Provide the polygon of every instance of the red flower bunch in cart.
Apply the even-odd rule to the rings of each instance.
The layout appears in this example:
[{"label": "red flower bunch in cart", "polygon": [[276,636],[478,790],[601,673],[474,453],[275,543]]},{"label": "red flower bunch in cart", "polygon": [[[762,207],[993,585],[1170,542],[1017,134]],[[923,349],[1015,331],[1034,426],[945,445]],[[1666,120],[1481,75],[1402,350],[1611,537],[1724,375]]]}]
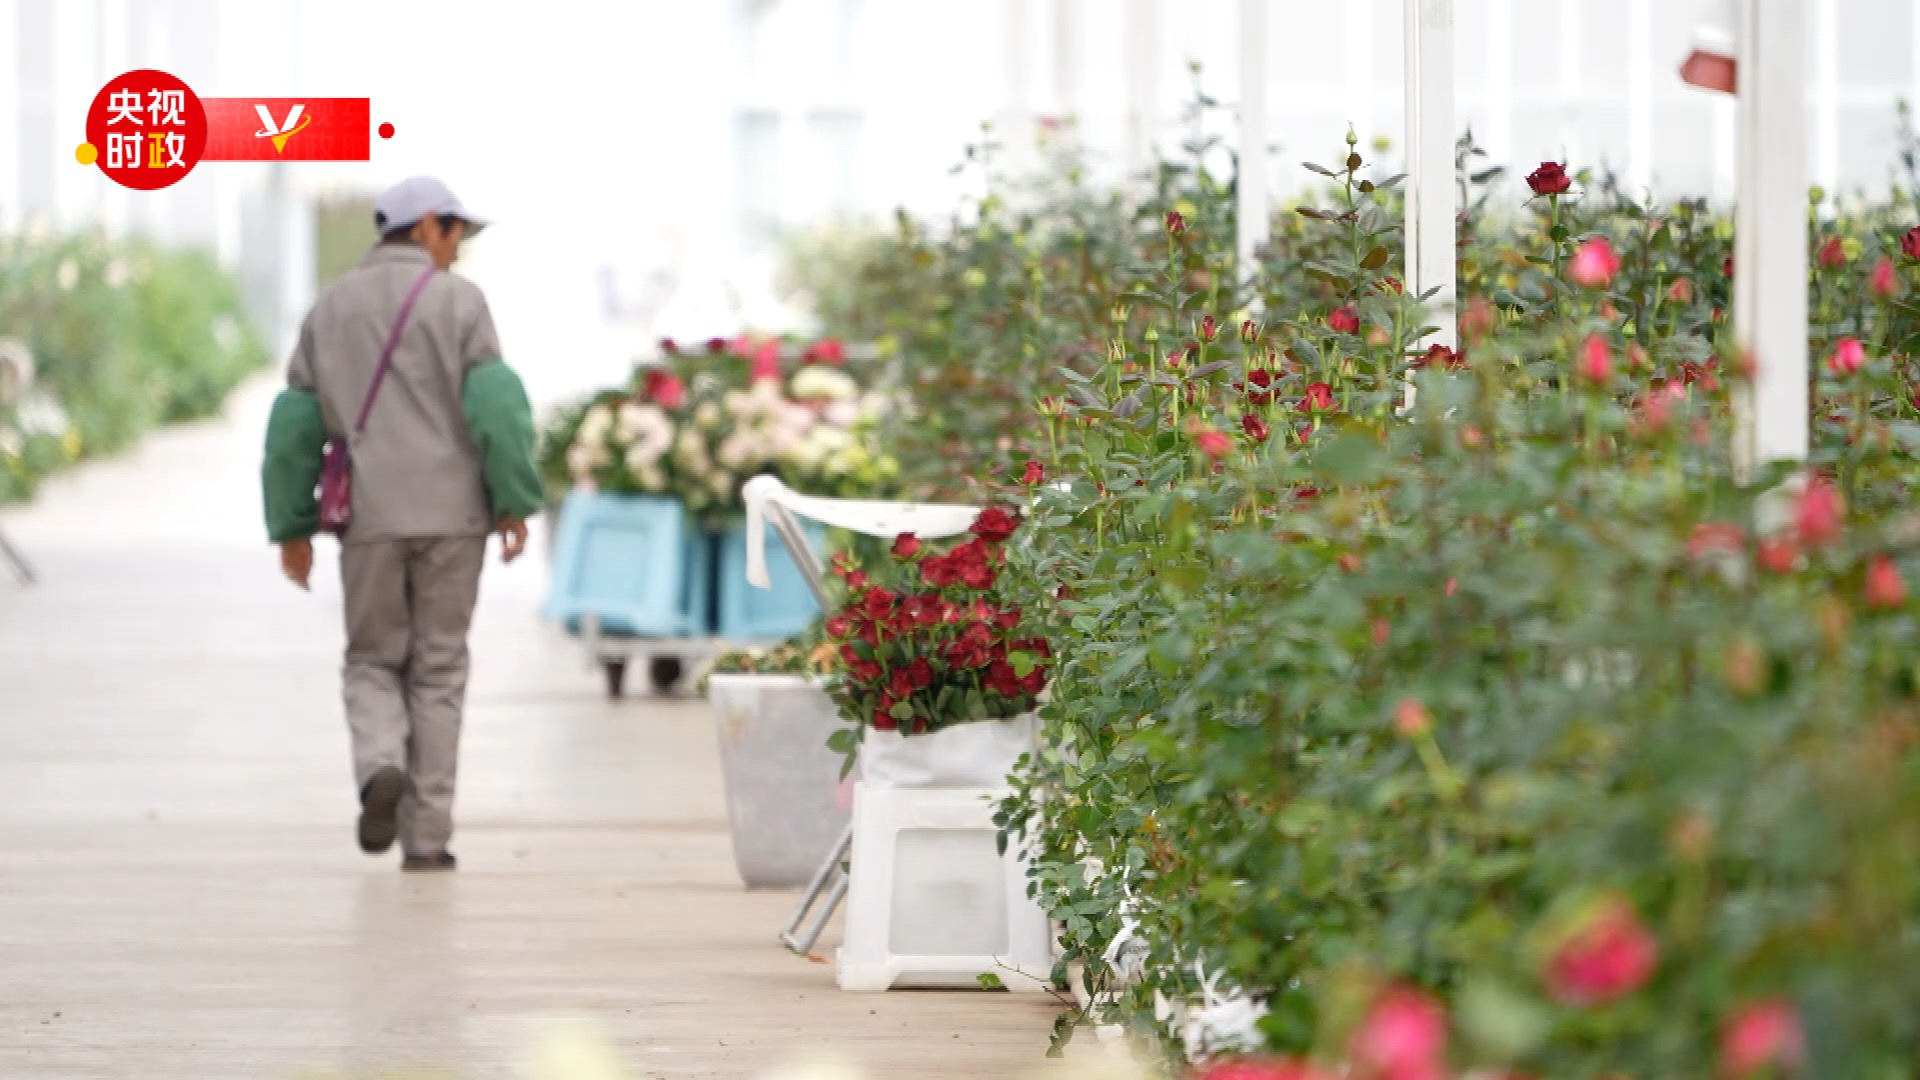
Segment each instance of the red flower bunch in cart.
[{"label": "red flower bunch in cart", "polygon": [[1020,522],[1000,506],[980,512],[968,534],[938,550],[909,533],[898,536],[886,569],[869,574],[843,557],[835,559],[834,572],[845,586],[846,602],[824,624],[829,641],[839,650],[843,673],[831,690],[844,717],[859,726],[911,735],[929,733],[958,724],[1012,718],[1032,710],[1047,681],[1051,652],[1045,638],[1016,636],[1023,619],[1020,607],[1003,602],[996,589],[1005,561],[1004,545]]}]

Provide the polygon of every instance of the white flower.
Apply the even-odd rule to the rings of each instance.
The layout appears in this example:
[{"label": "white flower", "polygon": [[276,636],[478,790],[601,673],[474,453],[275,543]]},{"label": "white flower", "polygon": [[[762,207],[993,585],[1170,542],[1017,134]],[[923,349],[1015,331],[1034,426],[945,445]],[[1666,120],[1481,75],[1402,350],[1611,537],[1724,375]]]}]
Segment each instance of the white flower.
[{"label": "white flower", "polygon": [[590,409],[583,419],[578,434],[579,439],[586,441],[600,441],[612,430],[614,421],[612,410],[607,405],[597,405]]},{"label": "white flower", "polygon": [[851,402],[833,402],[824,408],[822,418],[826,423],[844,428],[854,426],[862,417],[859,405]]},{"label": "white flower", "polygon": [[636,470],[636,476],[643,490],[654,492],[662,491],[666,486],[666,480],[664,474],[654,465],[648,464]]},{"label": "white flower", "polygon": [[710,457],[705,439],[696,431],[688,430],[680,435],[675,444],[675,459],[695,472],[704,471],[710,464]]},{"label": "white flower", "polygon": [[833,458],[856,446],[853,436],[844,429],[823,425],[815,428],[782,457],[803,469],[817,469]]},{"label": "white flower", "polygon": [[734,432],[721,442],[716,455],[719,463],[730,469],[741,469],[754,457],[754,449],[750,437],[744,432]]},{"label": "white flower", "polygon": [[595,467],[604,463],[604,455],[597,447],[581,442],[577,442],[567,449],[566,460],[570,474],[577,479],[586,479]]},{"label": "white flower", "polygon": [[124,260],[115,257],[107,266],[104,273],[104,281],[110,288],[117,289],[123,286],[128,278],[128,272]]},{"label": "white flower", "polygon": [[724,499],[732,496],[735,486],[735,481],[732,475],[724,471],[717,471],[708,478],[709,488],[717,497]]},{"label": "white flower", "polygon": [[720,407],[711,401],[704,401],[694,409],[693,422],[695,426],[704,431],[710,431],[719,425],[723,418]]},{"label": "white flower", "polygon": [[57,282],[62,291],[70,291],[78,283],[79,275],[79,269],[73,258],[66,258],[59,266],[57,272]]},{"label": "white flower", "polygon": [[843,372],[816,365],[810,365],[797,372],[791,381],[790,390],[792,397],[799,400],[851,401],[859,395],[859,388],[854,379]]},{"label": "white flower", "polygon": [[24,437],[17,431],[8,427],[0,426],[0,455],[17,458],[22,452],[24,448]]},{"label": "white flower", "polygon": [[50,395],[39,393],[32,393],[23,398],[18,410],[16,420],[21,431],[27,436],[40,435],[57,437],[65,434],[69,426],[69,417],[59,402]]}]

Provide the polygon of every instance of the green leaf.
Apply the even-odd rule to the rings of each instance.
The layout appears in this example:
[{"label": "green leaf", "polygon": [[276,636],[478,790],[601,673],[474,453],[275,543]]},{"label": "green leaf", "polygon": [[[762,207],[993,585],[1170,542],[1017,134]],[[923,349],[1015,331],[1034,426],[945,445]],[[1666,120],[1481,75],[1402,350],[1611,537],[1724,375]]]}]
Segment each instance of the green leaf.
[{"label": "green leaf", "polygon": [[888,710],[888,714],[896,720],[903,721],[911,720],[915,714],[912,705],[907,702],[897,702]]},{"label": "green leaf", "polygon": [[1491,1060],[1510,1061],[1522,1058],[1537,1048],[1551,1029],[1551,1015],[1543,1005],[1502,982],[1486,977],[1476,977],[1465,985],[1459,999],[1458,1012],[1462,1033]]},{"label": "green leaf", "polygon": [[1358,485],[1371,482],[1384,474],[1385,454],[1376,436],[1363,430],[1350,430],[1339,433],[1313,455],[1312,463],[1316,474],[1337,483]]},{"label": "green leaf", "polygon": [[1005,988],[1004,983],[1000,977],[993,973],[984,973],[977,976],[977,981],[980,987],[985,990],[1000,990]]},{"label": "green leaf", "polygon": [[1014,650],[1008,653],[1008,662],[1018,677],[1024,678],[1032,672],[1038,665],[1038,657],[1033,653],[1023,650]]},{"label": "green leaf", "polygon": [[1360,265],[1367,270],[1376,270],[1386,265],[1391,255],[1384,246],[1376,246],[1365,256]]},{"label": "green leaf", "polygon": [[1163,569],[1158,572],[1160,579],[1181,592],[1189,594],[1199,591],[1206,585],[1210,575],[1205,567],[1196,565],[1182,565]]}]

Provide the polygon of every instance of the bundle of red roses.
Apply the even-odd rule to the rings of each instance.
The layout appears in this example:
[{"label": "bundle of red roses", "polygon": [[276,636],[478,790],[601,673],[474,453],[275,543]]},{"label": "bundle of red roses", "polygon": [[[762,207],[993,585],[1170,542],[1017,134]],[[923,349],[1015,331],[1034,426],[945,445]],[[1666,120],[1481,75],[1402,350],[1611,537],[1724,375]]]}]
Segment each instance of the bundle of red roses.
[{"label": "bundle of red roses", "polygon": [[1019,607],[999,602],[995,587],[1005,558],[1002,546],[1019,522],[1003,508],[990,507],[978,515],[967,537],[937,554],[910,533],[896,538],[889,566],[871,575],[839,557],[833,570],[846,586],[847,602],[824,623],[829,640],[838,647],[844,665],[831,691],[845,718],[859,726],[911,735],[925,734],[963,723],[1013,718],[1032,710],[1046,682],[1050,651],[1045,638],[1014,638],[1022,617]]}]

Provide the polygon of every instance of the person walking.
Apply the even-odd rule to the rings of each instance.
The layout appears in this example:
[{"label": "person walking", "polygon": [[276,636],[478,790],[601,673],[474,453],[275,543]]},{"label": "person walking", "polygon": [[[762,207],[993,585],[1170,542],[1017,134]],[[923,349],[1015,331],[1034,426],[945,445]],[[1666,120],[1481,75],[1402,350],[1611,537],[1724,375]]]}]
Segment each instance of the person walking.
[{"label": "person walking", "polygon": [[266,524],[287,579],[308,588],[316,533],[331,532],[340,538],[346,633],[343,693],[360,801],[357,842],[367,854],[385,853],[399,840],[407,872],[452,871],[458,862],[448,849],[469,658],[467,641],[489,534],[501,535],[503,561],[511,562],[526,549],[528,520],[542,505],[531,409],[520,377],[505,363],[485,298],[478,286],[450,272],[462,241],[486,227],[437,179],[415,176],[378,196],[373,219],[382,237],[357,267],[324,292],[306,317],[268,424],[262,478]]}]

